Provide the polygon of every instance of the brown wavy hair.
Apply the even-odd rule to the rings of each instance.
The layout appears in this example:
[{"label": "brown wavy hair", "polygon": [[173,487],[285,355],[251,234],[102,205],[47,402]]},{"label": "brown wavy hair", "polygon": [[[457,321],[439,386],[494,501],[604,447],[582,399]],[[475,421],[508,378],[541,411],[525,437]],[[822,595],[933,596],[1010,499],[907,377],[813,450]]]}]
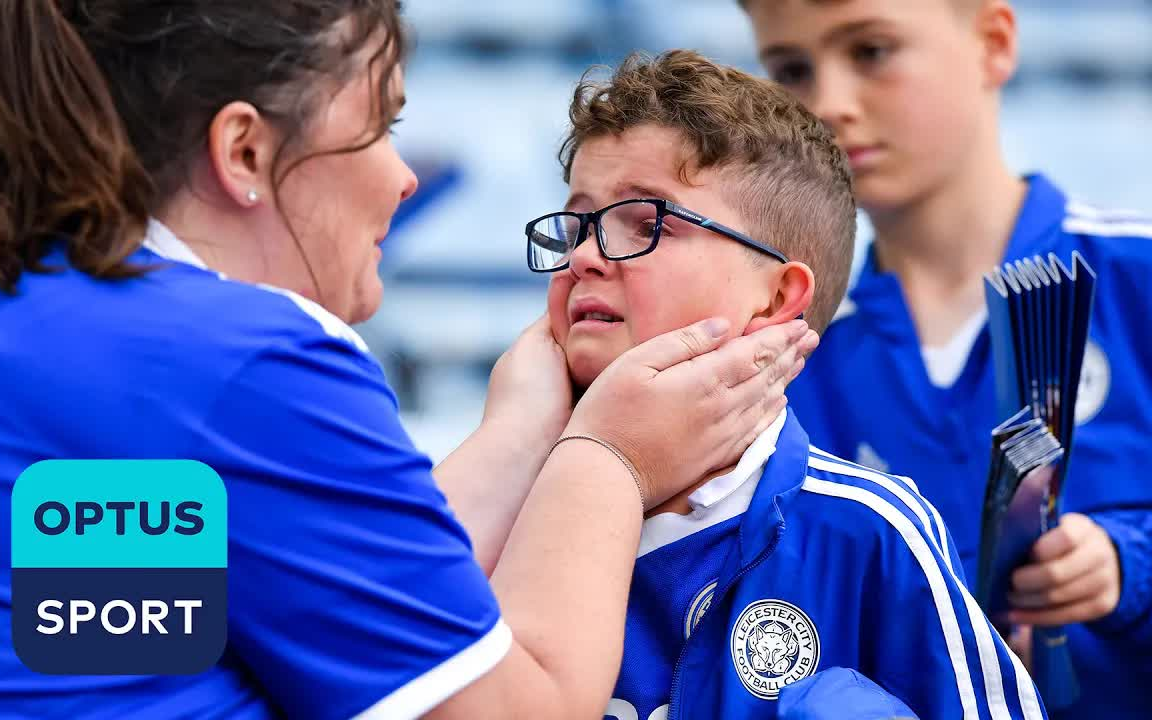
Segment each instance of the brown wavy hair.
[{"label": "brown wavy hair", "polygon": [[711,61],[695,52],[677,49],[652,58],[639,54],[630,55],[605,82],[596,82],[587,72],[575,90],[569,113],[571,125],[560,152],[566,182],[570,180],[573,159],[583,143],[592,138],[620,134],[634,127],[651,124],[680,131],[690,150],[681,167],[681,179],[689,184],[691,171],[718,167],[731,189],[734,208],[744,217],[751,237],[778,248],[791,259],[808,264],[817,279],[814,298],[806,317],[811,326],[821,332],[829,324],[846,290],[853,256],[856,226],[856,207],[848,162],[829,129],[788,92],[775,83]]},{"label": "brown wavy hair", "polygon": [[[326,81],[347,82],[352,56],[375,37],[385,38],[372,61],[384,63],[377,103],[383,105],[392,66],[404,60],[405,40],[398,0],[3,0],[0,4],[0,291],[14,293],[24,271],[48,271],[41,263],[55,242],[64,243],[70,265],[95,277],[112,279],[138,275],[143,269],[126,261],[141,243],[147,220],[184,182],[192,160],[203,149],[209,127],[217,112],[231,101],[249,101],[281,129],[285,137],[273,165],[276,186],[305,156],[282,168],[283,151],[296,142],[326,96]],[[391,109],[375,108],[381,124],[374,136],[356,146],[324,153],[353,152],[374,142],[387,130]]]}]

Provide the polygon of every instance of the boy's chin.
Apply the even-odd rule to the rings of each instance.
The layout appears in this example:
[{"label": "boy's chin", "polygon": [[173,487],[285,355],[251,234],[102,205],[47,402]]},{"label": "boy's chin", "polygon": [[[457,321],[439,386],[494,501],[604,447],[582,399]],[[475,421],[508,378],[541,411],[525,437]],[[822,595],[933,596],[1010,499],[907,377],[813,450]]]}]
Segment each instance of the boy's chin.
[{"label": "boy's chin", "polygon": [[908,206],[922,193],[921,187],[911,178],[896,176],[890,173],[886,174],[879,171],[869,171],[854,177],[854,189],[859,205],[868,212],[898,211]]},{"label": "boy's chin", "polygon": [[591,357],[579,355],[575,357],[569,355],[569,372],[574,386],[580,390],[587,389],[611,362],[611,359]]}]

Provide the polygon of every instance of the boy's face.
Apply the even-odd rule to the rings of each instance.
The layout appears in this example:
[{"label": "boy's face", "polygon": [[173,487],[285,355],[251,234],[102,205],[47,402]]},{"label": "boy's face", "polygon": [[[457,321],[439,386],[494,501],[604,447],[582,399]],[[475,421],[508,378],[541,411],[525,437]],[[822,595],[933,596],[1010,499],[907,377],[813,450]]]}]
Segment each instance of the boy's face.
[{"label": "boy's face", "polygon": [[[902,207],[936,188],[968,160],[982,133],[995,132],[996,91],[1014,64],[1014,45],[990,42],[986,28],[987,10],[962,10],[955,0],[749,0],[747,9],[753,23],[761,58],[771,78],[789,88],[834,130],[838,142],[849,154],[860,204],[871,212]],[[1012,34],[1010,16],[1005,32]]]},{"label": "boy's face", "polygon": [[[657,248],[650,254],[623,261],[607,261],[600,254],[592,227],[588,238],[574,252],[568,269],[553,274],[548,295],[548,310],[554,335],[565,351],[574,383],[585,388],[617,357],[634,346],[660,334],[715,315],[729,318],[734,336],[744,330],[755,316],[770,308],[782,266],[776,262],[754,263],[744,245],[671,216],[665,218]],[[742,218],[725,200],[719,171],[713,169],[691,172],[691,186],[681,181],[678,171],[686,150],[678,131],[651,125],[631,129],[618,136],[599,137],[583,142],[572,163],[568,210],[587,213],[625,199],[660,198],[673,201],[696,213],[743,232],[750,230]],[[614,320],[590,319],[588,313],[600,313]]]}]

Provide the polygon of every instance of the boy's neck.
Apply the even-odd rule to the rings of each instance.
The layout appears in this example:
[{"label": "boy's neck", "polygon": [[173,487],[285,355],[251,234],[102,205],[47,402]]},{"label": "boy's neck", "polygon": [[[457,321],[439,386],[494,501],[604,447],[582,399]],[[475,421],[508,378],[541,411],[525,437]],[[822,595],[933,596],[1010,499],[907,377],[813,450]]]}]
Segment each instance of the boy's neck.
[{"label": "boy's neck", "polygon": [[672,513],[686,516],[692,512],[692,506],[688,499],[694,492],[712,480],[734,470],[735,464],[724,469],[713,472],[705,476],[693,485],[657,506],[647,511],[644,516],[647,519],[665,513]]},{"label": "boy's neck", "polygon": [[1027,190],[1027,184],[1007,167],[997,150],[988,161],[980,162],[976,153],[966,168],[954,175],[949,182],[915,202],[898,210],[870,214],[876,233],[876,259],[879,267],[898,276],[922,344],[934,347],[946,343],[972,316],[981,311],[985,303],[981,278],[1002,260]]}]

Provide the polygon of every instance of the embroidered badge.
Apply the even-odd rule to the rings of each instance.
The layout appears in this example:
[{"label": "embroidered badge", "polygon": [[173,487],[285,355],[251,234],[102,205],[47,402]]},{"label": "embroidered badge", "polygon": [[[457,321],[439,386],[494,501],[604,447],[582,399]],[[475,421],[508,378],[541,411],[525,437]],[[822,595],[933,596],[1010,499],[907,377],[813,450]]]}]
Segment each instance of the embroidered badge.
[{"label": "embroidered badge", "polygon": [[819,662],[820,644],[818,633],[811,619],[797,607],[781,600],[760,600],[747,606],[737,619],[733,627],[730,644],[732,657],[736,671],[748,691],[762,699],[775,700],[784,686],[794,683],[814,673]]}]

